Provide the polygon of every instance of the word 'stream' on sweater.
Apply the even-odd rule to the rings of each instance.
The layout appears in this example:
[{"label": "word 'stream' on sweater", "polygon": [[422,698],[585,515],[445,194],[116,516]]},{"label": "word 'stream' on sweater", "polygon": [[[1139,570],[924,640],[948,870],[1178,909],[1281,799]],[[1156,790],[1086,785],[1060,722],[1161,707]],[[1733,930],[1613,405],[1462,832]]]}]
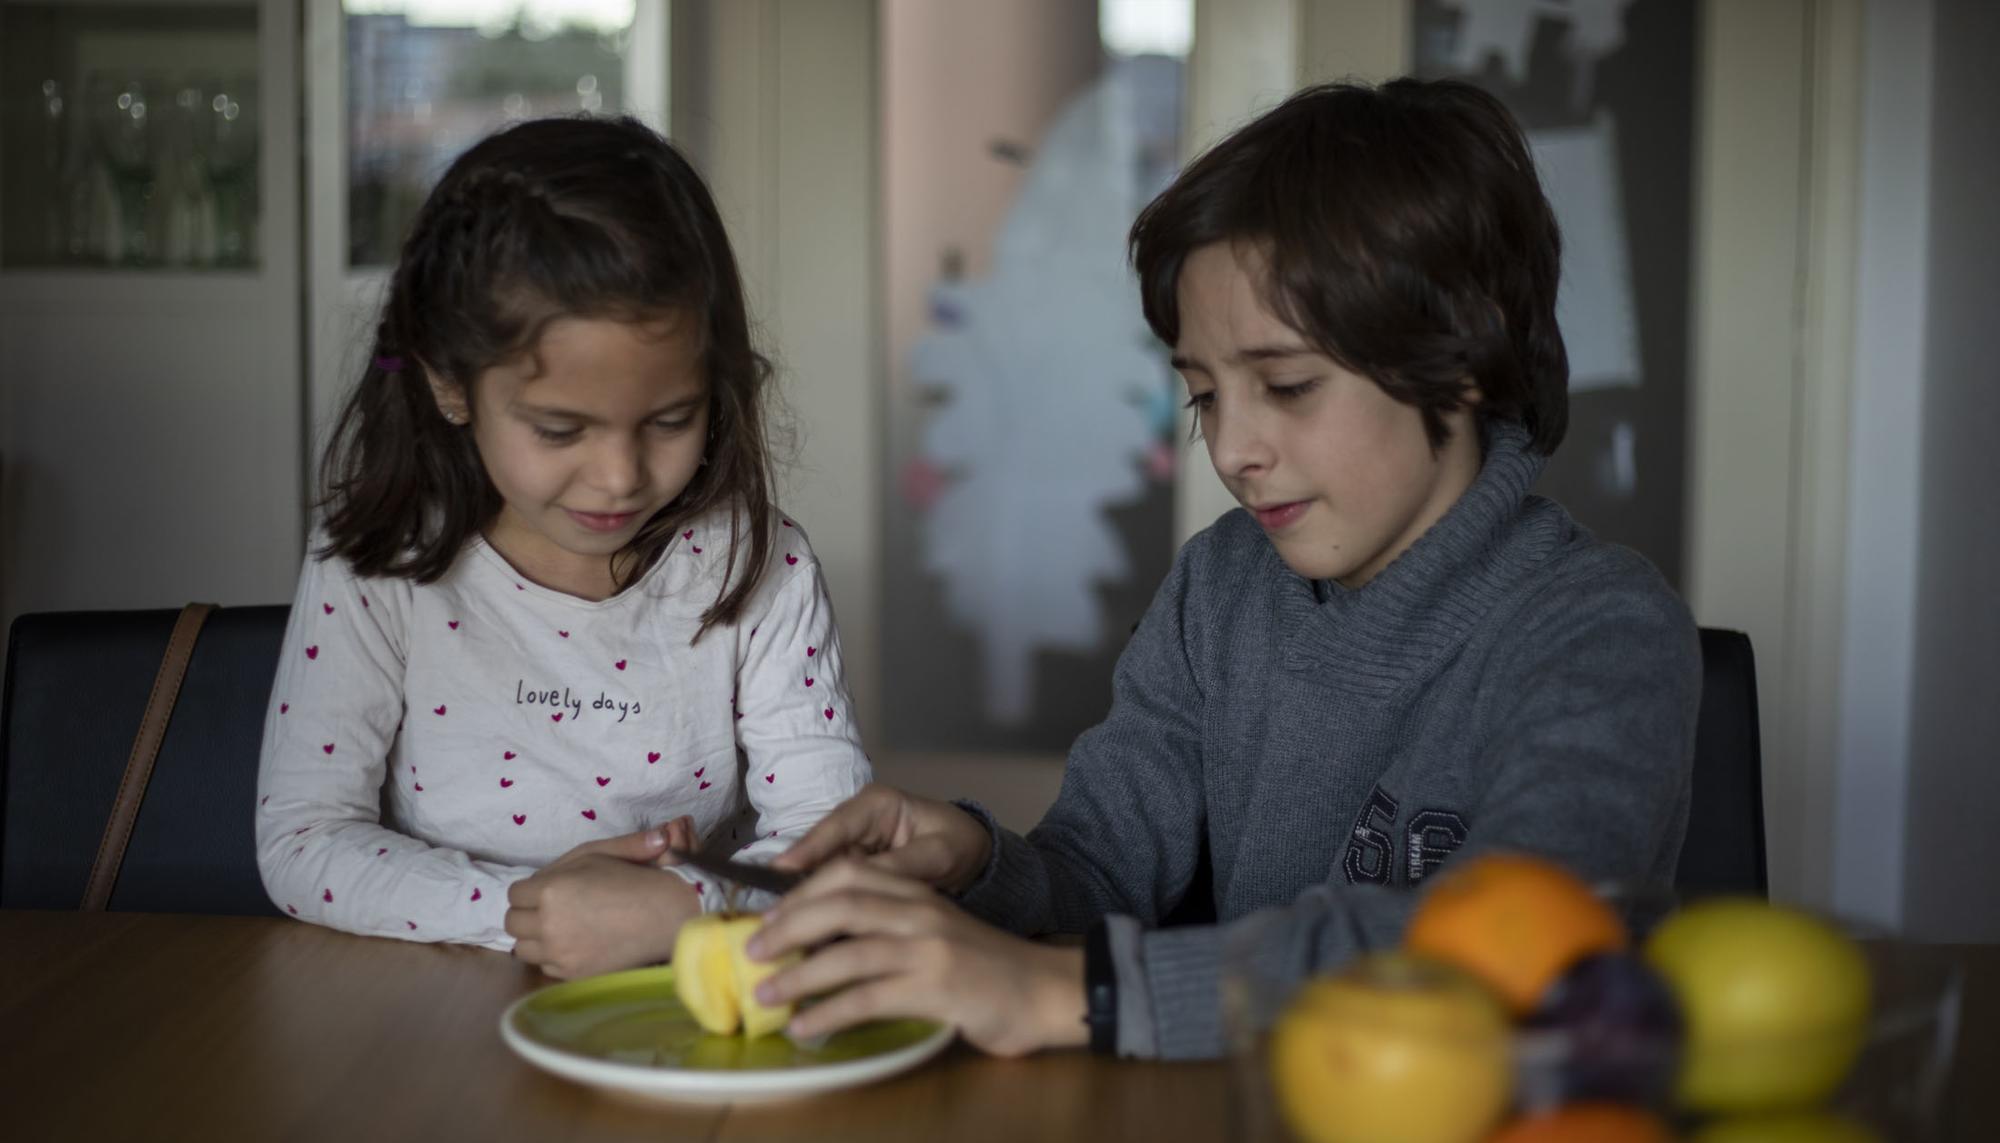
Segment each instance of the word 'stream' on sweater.
[{"label": "word 'stream' on sweater", "polygon": [[[828,595],[806,538],[793,522],[775,517],[769,567],[738,624],[715,627],[691,646],[703,611],[716,600],[730,549],[729,518],[720,510],[691,524],[638,581],[611,599],[593,602],[540,587],[521,576],[483,540],[474,540],[437,583],[357,578],[342,560],[307,560],[287,630],[264,733],[256,824],[261,873],[274,902],[293,915],[357,933],[512,948],[503,926],[508,886],[580,844],[692,815],[699,835],[733,834],[746,860],[768,860],[867,782],[870,770],[852,714]],[[726,907],[719,886],[703,875],[677,868],[666,871],[695,883],[706,911]]]},{"label": "word 'stream' on sweater", "polygon": [[[1119,662],[1111,713],[1073,745],[1058,802],[1025,839],[987,823],[996,844],[987,872],[960,900],[972,912],[1019,933],[1075,932],[1110,914],[1121,1054],[1195,1058],[1222,1052],[1221,977],[1226,947],[1277,979],[1294,978],[1398,941],[1417,886],[1451,855],[1504,847],[1553,857],[1587,878],[1669,885],[1685,833],[1700,672],[1698,633],[1684,605],[1643,557],[1594,538],[1557,505],[1528,493],[1544,462],[1517,425],[1490,425],[1477,481],[1445,517],[1371,582],[1356,591],[1296,576],[1246,513],[1235,510],[1186,544]],[[1218,926],[1142,931],[1177,905],[1195,873],[1204,839],[1211,853]]]}]

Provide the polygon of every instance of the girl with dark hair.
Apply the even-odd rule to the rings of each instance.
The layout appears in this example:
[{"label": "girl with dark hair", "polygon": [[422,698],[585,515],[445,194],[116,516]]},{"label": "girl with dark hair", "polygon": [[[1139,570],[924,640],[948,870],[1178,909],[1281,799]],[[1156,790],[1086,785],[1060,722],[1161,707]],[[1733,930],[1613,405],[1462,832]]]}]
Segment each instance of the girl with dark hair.
[{"label": "girl with dark hair", "polygon": [[323,460],[322,524],[303,571],[266,720],[256,821],[261,871],[274,902],[291,914],[353,932],[504,948],[560,977],[665,960],[682,919],[725,904],[716,883],[665,860],[668,848],[733,837],[753,861],[779,852],[868,779],[825,587],[803,531],[774,509],[766,407],[772,367],[753,347],[740,277],[715,205],[700,177],[666,140],[632,119],[525,121],[483,140],[454,161],[420,210],[392,275],[373,347]]}]

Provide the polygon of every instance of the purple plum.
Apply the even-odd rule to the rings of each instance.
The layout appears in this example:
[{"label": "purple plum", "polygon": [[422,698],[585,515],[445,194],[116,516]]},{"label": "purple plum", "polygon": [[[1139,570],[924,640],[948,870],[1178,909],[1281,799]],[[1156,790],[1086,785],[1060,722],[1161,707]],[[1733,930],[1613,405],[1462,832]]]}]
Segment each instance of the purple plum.
[{"label": "purple plum", "polygon": [[1579,1100],[1612,1100],[1656,1108],[1664,1107],[1672,1093],[1683,1048],[1684,1022],[1673,993],[1665,981],[1639,958],[1623,952],[1585,957],[1559,978],[1524,1022],[1517,1067],[1517,1092],[1524,1107],[1539,1108]]}]

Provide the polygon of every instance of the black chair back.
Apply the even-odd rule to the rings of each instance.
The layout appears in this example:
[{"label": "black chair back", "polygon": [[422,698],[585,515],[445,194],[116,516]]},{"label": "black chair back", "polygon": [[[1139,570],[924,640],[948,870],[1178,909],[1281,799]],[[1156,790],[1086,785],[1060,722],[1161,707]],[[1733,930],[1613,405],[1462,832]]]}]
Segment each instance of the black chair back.
[{"label": "black chair back", "polygon": [[[75,909],[79,905],[176,614],[176,610],[47,613],[21,616],[13,625],[0,712],[0,908]],[[285,606],[222,608],[211,615],[200,633],[108,906],[112,910],[257,915],[277,913],[263,888],[255,859],[253,813],[262,728],[288,612]]]},{"label": "black chair back", "polygon": [[1704,627],[1699,630],[1704,674],[1695,745],[1688,833],[1678,863],[1676,887],[1683,894],[1741,893],[1762,896],[1768,893],[1755,661],[1749,639],[1742,632]]}]

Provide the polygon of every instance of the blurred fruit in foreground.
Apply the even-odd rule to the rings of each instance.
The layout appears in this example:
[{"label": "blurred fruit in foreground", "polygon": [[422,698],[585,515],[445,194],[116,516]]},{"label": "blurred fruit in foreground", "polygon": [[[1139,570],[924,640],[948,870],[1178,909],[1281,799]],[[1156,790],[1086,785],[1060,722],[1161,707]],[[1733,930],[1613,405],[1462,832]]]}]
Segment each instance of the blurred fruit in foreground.
[{"label": "blurred fruit in foreground", "polygon": [[1479,981],[1450,966],[1403,954],[1384,953],[1362,957],[1338,975],[1308,982],[1288,1006],[1273,1030],[1270,1047],[1273,1084],[1281,1111],[1294,1133],[1310,1143],[1471,1143],[1482,1138],[1506,1107],[1510,1087],[1509,1030],[1502,1008]]},{"label": "blurred fruit in foreground", "polygon": [[1645,957],[1673,986],[1688,1027],[1679,1096],[1684,1107],[1705,1112],[1732,1113],[1812,1106],[1829,1096],[1844,1079],[1862,1047],[1871,1005],[1867,963],[1856,943],[1824,921],[1801,912],[1750,898],[1729,898],[1691,903],[1668,918],[1647,938]]},{"label": "blurred fruit in foreground", "polygon": [[1612,1103],[1576,1103],[1554,1110],[1520,1117],[1509,1122],[1486,1143],[1672,1143],[1672,1135],[1667,1125],[1656,1116],[1645,1111]]},{"label": "blurred fruit in foreground", "polygon": [[1575,1101],[1609,1100],[1663,1108],[1672,1094],[1680,1063],[1683,1022],[1676,999],[1666,982],[1639,958],[1629,953],[1608,953],[1584,958],[1557,980],[1525,1023],[1517,1067],[1517,1101],[1526,1108],[1544,1108]]},{"label": "blurred fruit in foreground", "polygon": [[1731,1118],[1712,1122],[1695,1133],[1688,1143],[1886,1143],[1875,1131],[1846,1117],[1824,1112],[1789,1112]]},{"label": "blurred fruit in foreground", "polygon": [[758,982],[799,958],[795,956],[778,962],[761,963],[749,959],[743,947],[763,923],[760,915],[707,914],[686,920],[677,936],[673,958],[675,991],[702,1029],[721,1036],[736,1032],[740,1025],[745,1036],[753,1039],[782,1029],[791,1018],[794,1005],[768,1007],[757,1002],[753,992]]},{"label": "blurred fruit in foreground", "polygon": [[1627,944],[1626,930],[1619,916],[1581,881],[1553,863],[1524,855],[1495,853],[1476,856],[1446,866],[1424,892],[1405,933],[1406,950],[1454,963],[1486,981],[1517,1016],[1532,1011],[1545,991],[1571,964],[1591,954],[1623,950]]}]

